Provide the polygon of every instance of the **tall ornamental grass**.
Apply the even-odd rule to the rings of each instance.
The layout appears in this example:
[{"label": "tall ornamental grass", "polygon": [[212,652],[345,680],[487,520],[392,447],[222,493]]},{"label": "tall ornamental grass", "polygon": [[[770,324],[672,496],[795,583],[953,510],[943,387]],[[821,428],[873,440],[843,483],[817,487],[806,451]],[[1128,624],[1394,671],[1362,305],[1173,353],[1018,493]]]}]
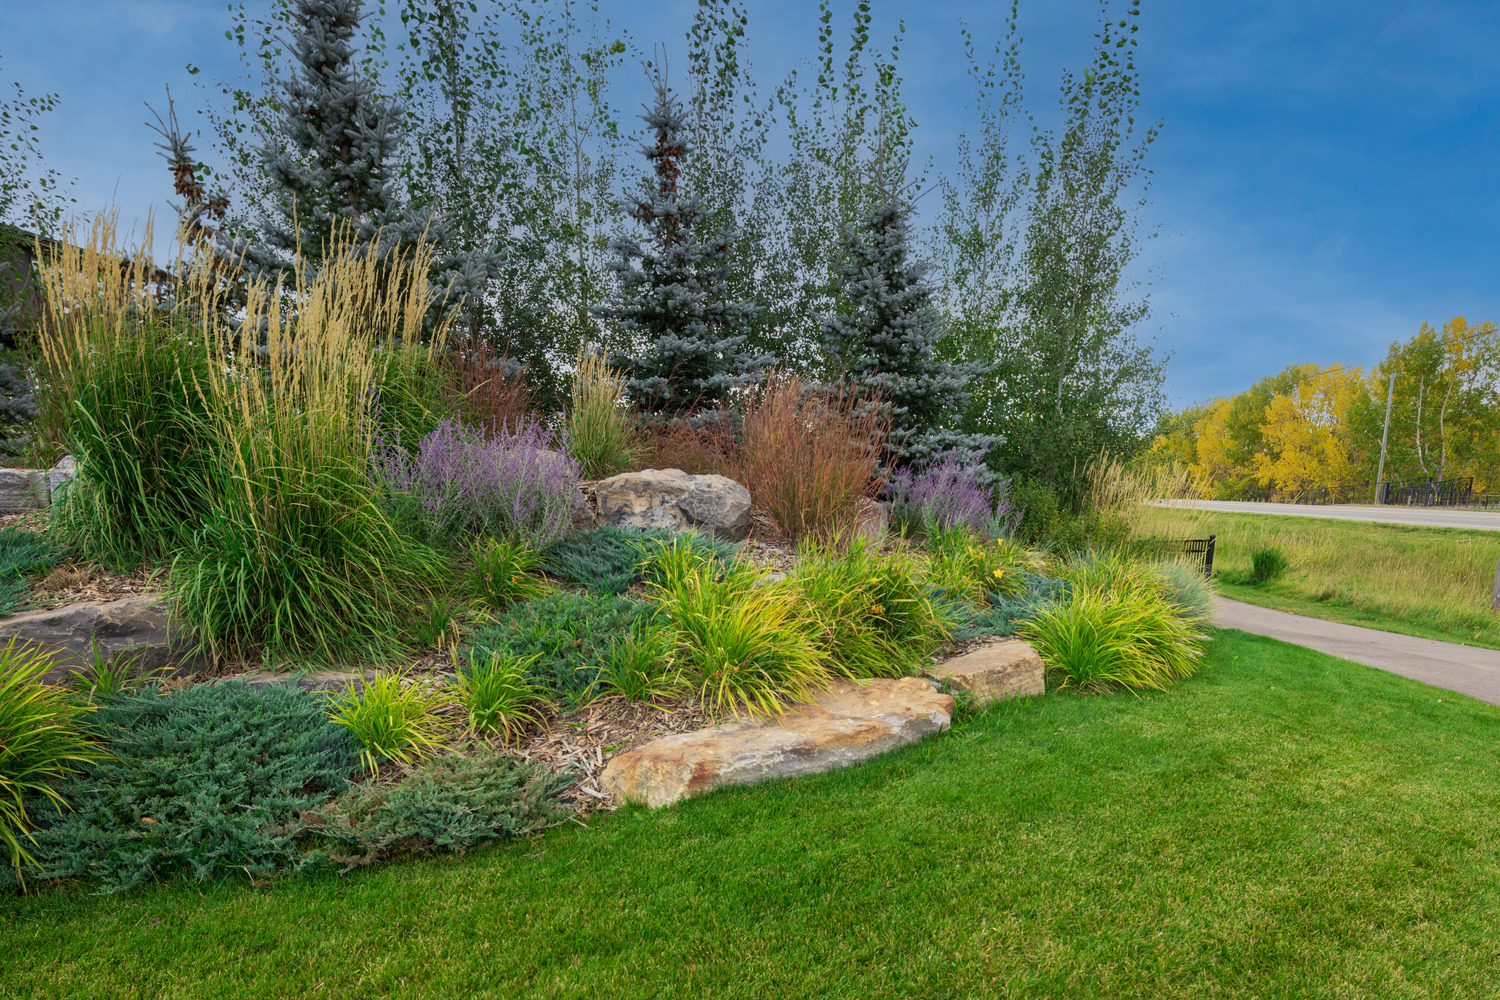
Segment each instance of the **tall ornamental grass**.
[{"label": "tall ornamental grass", "polygon": [[62,239],[43,268],[47,300],[42,337],[46,365],[45,408],[81,457],[79,478],[64,498],[59,524],[92,555],[117,558],[175,556],[167,590],[179,620],[213,650],[260,644],[271,654],[323,660],[383,650],[400,632],[399,617],[443,570],[437,554],[408,540],[389,519],[371,487],[367,462],[385,380],[387,403],[400,395],[411,422],[426,421],[422,370],[433,365],[442,327],[424,348],[422,322],[433,297],[425,279],[431,260],[422,252],[404,260],[351,246],[329,259],[315,277],[299,262],[287,286],[248,285],[242,309],[228,309],[227,290],[207,259],[179,260],[174,283],[163,286],[148,258],[122,258],[107,221],[96,225],[88,240]]},{"label": "tall ornamental grass", "polygon": [[209,499],[207,483],[215,452],[204,434],[210,403],[202,390],[213,366],[213,352],[186,311],[159,304],[155,270],[148,256],[127,254],[119,245],[112,216],[98,216],[86,240],[69,233],[51,246],[41,271],[43,297],[38,388],[40,432],[78,460],[78,473],[52,510],[56,529],[95,559],[122,568],[167,557],[188,539]]},{"label": "tall ornamental grass", "polygon": [[628,381],[622,373],[610,368],[604,356],[584,348],[580,349],[571,385],[571,404],[567,419],[568,443],[573,455],[581,463],[583,474],[588,479],[606,478],[628,469],[638,454],[634,414],[624,401]]},{"label": "tall ornamental grass", "polygon": [[790,538],[848,542],[857,530],[862,502],[879,490],[879,461],[890,431],[889,417],[877,401],[863,399],[844,386],[816,387],[791,374],[774,371],[745,398],[737,477],[748,488],[754,500],[771,514],[779,528]]}]

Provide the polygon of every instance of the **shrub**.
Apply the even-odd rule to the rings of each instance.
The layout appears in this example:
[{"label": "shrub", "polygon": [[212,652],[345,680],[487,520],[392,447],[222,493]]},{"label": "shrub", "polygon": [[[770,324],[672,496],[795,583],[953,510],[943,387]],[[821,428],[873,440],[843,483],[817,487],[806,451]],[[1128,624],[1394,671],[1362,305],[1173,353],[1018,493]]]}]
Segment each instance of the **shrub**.
[{"label": "shrub", "polygon": [[1015,533],[1021,518],[1011,499],[1009,480],[992,481],[994,475],[983,465],[981,456],[965,456],[948,453],[940,456],[918,468],[903,468],[896,472],[889,487],[893,521],[904,530],[926,534],[961,527],[984,537],[1007,537]]},{"label": "shrub", "polygon": [[609,367],[604,356],[582,348],[579,353],[577,367],[571,384],[571,406],[568,416],[568,444],[573,455],[581,464],[584,477],[591,479],[606,478],[629,468],[637,453],[634,414],[623,401],[627,388],[625,376]]},{"label": "shrub", "polygon": [[932,598],[925,568],[910,554],[879,555],[865,540],[857,540],[841,555],[828,546],[805,543],[799,548],[799,561],[790,579],[818,627],[818,645],[827,652],[835,669],[852,676],[898,676],[908,672],[935,651],[949,635],[942,611]]},{"label": "shrub", "polygon": [[573,704],[586,700],[597,687],[601,669],[608,663],[611,646],[650,621],[654,609],[647,603],[621,597],[559,592],[538,599],[519,603],[494,619],[493,623],[473,632],[463,655],[471,661],[482,660],[497,650],[529,661],[526,680],[550,697]]},{"label": "shrub", "polygon": [[370,782],[354,787],[328,805],[303,811],[299,822],[287,829],[303,842],[307,859],[322,858],[343,865],[343,870],[404,855],[440,850],[462,851],[501,839],[530,836],[562,820],[567,813],[556,797],[576,779],[570,772],[552,773],[547,767],[483,748],[458,756],[441,758],[410,769],[395,784]]},{"label": "shrub", "polygon": [[665,529],[624,529],[606,525],[589,531],[571,534],[555,542],[549,547],[541,566],[549,572],[601,594],[622,594],[653,572],[653,562],[658,555],[669,550],[673,537],[686,537],[700,556],[727,563],[739,549],[735,544],[694,532],[677,534]]},{"label": "shrub", "polygon": [[550,573],[586,587],[597,594],[623,594],[643,577],[649,544],[670,538],[671,532],[660,529],[640,530],[604,525],[588,531],[570,534],[551,543],[541,565]]},{"label": "shrub", "polygon": [[396,443],[384,443],[372,456],[373,476],[388,496],[394,515],[415,526],[420,536],[431,542],[449,543],[476,533],[540,546],[561,535],[568,527],[576,501],[579,468],[576,460],[553,449],[554,436],[534,420],[525,420],[512,429],[500,428],[487,440],[472,429],[447,419],[420,441],[414,456]]},{"label": "shrub", "polygon": [[54,785],[76,771],[76,765],[96,760],[101,756],[80,725],[82,710],[59,688],[43,683],[44,675],[54,666],[55,657],[12,639],[0,649],[0,843],[9,851],[9,864],[19,880],[21,864],[35,861],[22,842],[31,839],[26,799],[42,800],[60,813],[68,806]]},{"label": "shrub", "polygon": [[498,737],[507,744],[522,731],[525,725],[538,723],[536,704],[542,700],[540,693],[525,677],[540,653],[526,658],[517,657],[503,650],[492,650],[486,658],[470,660],[467,666],[459,670],[455,683],[456,699],[466,712],[470,729],[486,737]]},{"label": "shrub", "polygon": [[1201,570],[1180,562],[1158,564],[1153,568],[1160,581],[1162,594],[1169,603],[1182,609],[1182,614],[1190,620],[1206,625],[1212,625],[1216,610],[1215,597],[1212,586]]},{"label": "shrub", "polygon": [[1066,604],[1047,604],[1017,626],[1017,633],[1034,644],[1047,667],[1063,675],[1062,686],[1094,691],[1117,689],[1164,689],[1171,683],[1190,677],[1196,670],[1206,637],[1156,594],[1134,591],[1108,596],[1092,589],[1079,589]]},{"label": "shrub", "polygon": [[400,674],[392,673],[362,678],[362,684],[334,694],[330,702],[329,719],[348,730],[363,747],[361,759],[369,772],[378,772],[379,758],[405,765],[426,757],[444,746],[452,727],[437,711],[447,702],[443,692],[426,686],[421,681],[409,681]]},{"label": "shrub", "polygon": [[1273,547],[1259,550],[1253,553],[1251,558],[1252,566],[1250,581],[1257,584],[1271,581],[1285,573],[1290,567],[1290,562],[1281,550]]},{"label": "shrub", "polygon": [[633,703],[653,703],[670,699],[683,692],[685,685],[681,673],[674,666],[672,656],[672,633],[660,627],[638,626],[612,643],[609,657],[600,669],[598,684],[610,696],[622,698]]},{"label": "shrub", "polygon": [[[469,330],[456,339],[452,351],[443,359],[449,378],[450,406],[460,412],[463,423],[476,428],[487,438],[503,430],[514,429],[534,420],[535,401],[520,366],[503,356],[497,356],[489,340]],[[419,435],[408,435],[402,440],[419,440]]]},{"label": "shrub", "polygon": [[860,398],[841,383],[830,387],[811,387],[798,376],[774,371],[746,397],[736,476],[788,537],[795,540],[810,537],[823,541],[850,540],[857,526],[862,502],[877,491],[880,458],[889,434],[889,418],[877,401]]},{"label": "shrub", "polygon": [[988,606],[967,615],[956,628],[955,637],[961,639],[971,639],[983,636],[1009,636],[1014,634],[1021,623],[1035,617],[1041,609],[1052,604],[1065,603],[1071,598],[1072,586],[1065,580],[1054,579],[1031,573],[1022,573],[1020,578],[1025,587],[1021,592],[1008,595],[992,592],[987,594]]},{"label": "shrub", "polygon": [[708,411],[692,417],[642,417],[636,429],[638,447],[632,468],[678,469],[689,474],[719,474],[734,475],[738,444],[735,434],[735,422],[731,415],[720,411]]},{"label": "shrub", "polygon": [[501,610],[513,602],[532,599],[546,593],[546,584],[536,575],[542,558],[523,542],[500,541],[490,538],[472,546],[471,553],[474,563],[475,582],[479,592],[491,606]]},{"label": "shrub", "polygon": [[[650,584],[660,605],[660,619],[671,634],[676,664],[686,681],[695,688],[710,714],[747,712],[752,715],[772,715],[781,712],[787,703],[804,699],[826,685],[831,676],[824,655],[813,640],[822,624],[802,611],[802,599],[795,586],[769,582],[753,567],[737,562],[724,569],[706,558],[694,562],[685,557],[660,561],[663,571],[660,581]],[[679,545],[676,551],[690,555],[692,546]]]},{"label": "shrub", "polygon": [[63,549],[45,536],[21,529],[14,525],[0,530],[0,615],[10,615],[22,609],[30,595],[31,577],[47,572],[61,557]]},{"label": "shrub", "polygon": [[263,873],[295,861],[293,839],[273,833],[270,825],[289,822],[298,810],[316,806],[354,774],[359,762],[348,733],[327,721],[325,698],[286,684],[255,689],[237,681],[195,686],[169,693],[154,687],[103,700],[92,718],[106,755],[57,788],[73,811],[42,816],[35,832],[40,873],[44,878],[96,878],[101,892],[112,893],[146,881],[188,872],[201,881],[224,871]]}]

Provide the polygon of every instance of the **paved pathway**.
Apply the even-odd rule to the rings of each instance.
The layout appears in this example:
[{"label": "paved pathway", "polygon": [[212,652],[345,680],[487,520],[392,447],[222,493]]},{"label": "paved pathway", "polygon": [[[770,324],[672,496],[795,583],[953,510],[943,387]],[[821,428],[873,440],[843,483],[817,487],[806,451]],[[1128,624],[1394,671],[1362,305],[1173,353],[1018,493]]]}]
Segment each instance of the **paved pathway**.
[{"label": "paved pathway", "polygon": [[1285,641],[1467,695],[1492,704],[1500,704],[1500,651],[1415,637],[1312,618],[1220,598],[1216,624]]},{"label": "paved pathway", "polygon": [[[1297,516],[1438,527],[1456,527],[1486,530],[1500,530],[1500,510],[1462,510],[1458,509],[1393,506],[1317,505],[1228,501],[1198,501],[1193,505],[1208,510]],[[1163,501],[1160,506],[1175,506],[1183,501]]]}]

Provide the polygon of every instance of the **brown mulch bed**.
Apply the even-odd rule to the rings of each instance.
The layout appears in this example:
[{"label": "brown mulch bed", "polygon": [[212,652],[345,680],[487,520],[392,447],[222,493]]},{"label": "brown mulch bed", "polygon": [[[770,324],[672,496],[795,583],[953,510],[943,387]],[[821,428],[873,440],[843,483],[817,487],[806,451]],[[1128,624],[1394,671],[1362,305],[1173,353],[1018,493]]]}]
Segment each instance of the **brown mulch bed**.
[{"label": "brown mulch bed", "polygon": [[143,567],[130,574],[107,571],[94,564],[66,563],[55,567],[35,585],[30,610],[45,610],[83,602],[110,601],[156,593],[162,586],[165,570],[159,567]]},{"label": "brown mulch bed", "polygon": [[640,746],[662,736],[695,731],[714,724],[700,704],[691,699],[655,706],[627,702],[622,699],[609,699],[584,706],[570,714],[547,717],[540,729],[528,731],[515,751],[525,760],[544,762],[554,769],[573,768],[579,777],[579,782],[560,797],[579,811],[615,808],[608,795],[598,788],[598,778],[610,758]]}]

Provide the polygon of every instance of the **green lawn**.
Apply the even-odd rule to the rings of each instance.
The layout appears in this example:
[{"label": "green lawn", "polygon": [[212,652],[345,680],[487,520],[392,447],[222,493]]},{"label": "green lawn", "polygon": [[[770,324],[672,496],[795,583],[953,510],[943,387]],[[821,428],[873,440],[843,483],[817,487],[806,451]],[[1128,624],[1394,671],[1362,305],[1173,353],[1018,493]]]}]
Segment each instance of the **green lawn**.
[{"label": "green lawn", "polygon": [[1270,640],[1223,632],[1198,677],[1165,694],[1077,697],[1065,693],[1003,706],[948,734],[850,771],[707,796],[664,811],[626,810],[528,842],[357,873],[285,880],[266,890],[231,881],[161,886],[108,898],[54,892],[0,902],[0,997],[1002,997],[1377,997],[1500,997],[1500,708]]},{"label": "green lawn", "polygon": [[[1489,610],[1500,550],[1500,532],[1373,523],[1283,515],[1212,511],[1187,512],[1152,507],[1139,529],[1146,535],[1217,533],[1215,573],[1224,596],[1309,616],[1470,645],[1500,648],[1500,617]],[[1279,579],[1251,587],[1244,586],[1255,550],[1278,547],[1289,558],[1290,569]]]}]

